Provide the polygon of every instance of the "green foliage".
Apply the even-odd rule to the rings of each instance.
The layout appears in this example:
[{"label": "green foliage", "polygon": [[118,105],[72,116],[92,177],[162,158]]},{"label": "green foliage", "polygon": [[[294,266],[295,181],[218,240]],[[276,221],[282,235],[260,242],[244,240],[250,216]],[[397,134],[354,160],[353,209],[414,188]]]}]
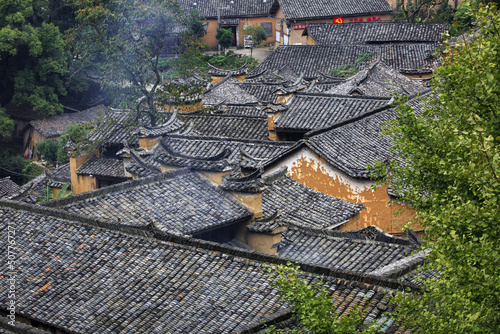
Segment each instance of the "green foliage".
[{"label": "green foliage", "polygon": [[54,163],[57,161],[57,152],[58,148],[56,143],[55,141],[49,138],[36,145],[37,155],[39,159],[41,159]]},{"label": "green foliage", "polygon": [[22,173],[28,176],[28,175],[31,177],[37,176],[42,174],[45,172],[44,168],[41,167],[34,163],[26,163],[25,167],[23,168]]},{"label": "green foliage", "polygon": [[10,176],[13,181],[19,184],[25,183],[25,177],[21,174],[23,174],[23,170],[26,166],[27,162],[23,157],[14,155],[12,153],[10,150],[2,149],[0,152],[0,177],[5,177]]},{"label": "green foliage", "polygon": [[[156,93],[161,84],[162,79],[159,67],[159,61],[163,52],[169,47],[169,37],[177,36],[185,21],[178,3],[172,0],[150,0],[146,1],[132,0],[90,1],[84,0],[73,0],[77,10],[77,19],[80,24],[67,39],[73,40],[73,47],[82,60],[92,60],[99,56],[101,81],[107,91],[114,95],[116,107],[134,109],[139,114],[144,113],[150,118],[152,126],[156,125],[158,114],[156,106]],[[143,96],[145,99],[138,102]]]},{"label": "green foliage", "polygon": [[69,190],[67,189],[71,186],[71,182],[67,182],[61,189],[54,198],[53,194],[52,187],[46,186],[45,193],[45,198],[41,198],[38,203],[41,203],[61,198],[64,198],[69,196],[72,195],[72,190],[67,191]]},{"label": "green foliage", "polygon": [[231,29],[223,29],[217,28],[216,38],[218,42],[218,44],[222,46],[225,49],[231,46],[233,37],[233,33],[232,33]]},{"label": "green foliage", "polygon": [[242,34],[245,35],[252,35],[253,39],[254,46],[260,46],[262,42],[263,41],[267,39],[267,35],[265,31],[262,26],[258,25],[250,25],[242,28]]},{"label": "green foliage", "polygon": [[[305,279],[298,276],[299,272],[299,267],[294,267],[289,262],[287,266],[281,265],[274,269],[268,266],[267,271],[271,281],[271,285],[279,290],[281,298],[291,304],[294,316],[299,322],[304,329],[289,331],[286,333],[302,333],[306,330],[316,334],[332,334],[377,333],[377,326],[374,324],[367,326],[363,324],[366,312],[356,306],[348,315],[340,316],[336,313],[332,303],[333,301],[326,288],[324,282],[318,280],[310,285]],[[271,333],[276,332],[274,328],[271,328]]]},{"label": "green foliage", "polygon": [[212,65],[219,68],[224,69],[233,69],[238,68],[246,64],[247,64],[250,71],[258,65],[258,61],[255,59],[245,55],[241,56],[241,57],[231,52],[231,51],[224,55],[214,55],[209,58],[208,62]]},{"label": "green foliage", "polygon": [[0,107],[0,138],[7,137],[9,137],[14,129],[15,124],[14,123],[14,122],[5,111],[4,109]]},{"label": "green foliage", "polygon": [[342,65],[337,68],[332,70],[331,73],[336,77],[343,78],[347,78],[352,76],[359,72],[360,68],[370,62],[372,58],[372,54],[370,53],[363,53],[358,56],[358,57],[354,64],[352,64]]},{"label": "green foliage", "polygon": [[186,25],[188,29],[187,33],[183,35],[186,37],[193,37],[197,39],[199,39],[206,35],[206,31],[203,22],[205,18],[200,16],[197,9],[192,9],[189,13],[186,18]]},{"label": "green foliage", "polygon": [[65,131],[58,139],[56,144],[57,148],[56,158],[59,163],[64,164],[69,163],[68,152],[63,147],[68,143],[68,135],[78,148],[83,142],[91,130],[90,125],[86,124],[85,125],[79,124],[75,124],[67,127]]},{"label": "green foliage", "polygon": [[405,166],[392,161],[381,172],[382,176],[392,174],[393,186],[403,194],[403,201],[420,209],[417,219],[426,228],[426,246],[434,249],[427,264],[430,268],[439,270],[442,274],[439,280],[428,282],[423,295],[416,298],[406,295],[396,299],[400,308],[399,315],[409,329],[419,333],[496,333],[500,327],[500,231],[497,226],[500,219],[500,70],[500,17],[496,5],[479,6],[475,15],[482,33],[473,39],[467,38],[451,49],[444,50],[443,66],[436,70],[432,85],[436,98],[434,107],[417,116],[408,105],[401,105],[397,110],[397,120],[387,126],[386,134],[393,138],[394,148],[397,152],[404,152]]},{"label": "green foliage", "polygon": [[[10,102],[18,105],[28,103],[37,111],[45,115],[58,113],[62,111],[61,98],[67,94],[63,82],[63,77],[67,72],[67,56],[62,35],[58,27],[45,21],[49,3],[43,0],[5,0],[0,2],[0,83],[2,87],[0,94],[0,104],[4,105]],[[6,124],[6,120],[3,115],[1,124]]]}]

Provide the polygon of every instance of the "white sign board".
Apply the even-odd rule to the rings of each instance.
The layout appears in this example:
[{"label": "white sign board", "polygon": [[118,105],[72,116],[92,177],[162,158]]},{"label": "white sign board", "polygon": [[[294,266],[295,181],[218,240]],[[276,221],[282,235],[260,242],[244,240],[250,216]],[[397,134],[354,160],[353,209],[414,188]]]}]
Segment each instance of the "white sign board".
[{"label": "white sign board", "polygon": [[244,38],[244,48],[252,48],[253,46],[253,36],[251,35],[245,35]]}]

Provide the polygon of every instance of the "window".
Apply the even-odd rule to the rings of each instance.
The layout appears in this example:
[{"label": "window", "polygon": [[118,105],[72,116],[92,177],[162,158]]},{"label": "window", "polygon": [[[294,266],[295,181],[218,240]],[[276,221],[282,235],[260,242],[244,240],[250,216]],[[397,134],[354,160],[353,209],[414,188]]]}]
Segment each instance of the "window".
[{"label": "window", "polygon": [[272,35],[272,23],[270,22],[262,22],[261,25],[264,30],[266,33],[267,37],[273,36]]}]

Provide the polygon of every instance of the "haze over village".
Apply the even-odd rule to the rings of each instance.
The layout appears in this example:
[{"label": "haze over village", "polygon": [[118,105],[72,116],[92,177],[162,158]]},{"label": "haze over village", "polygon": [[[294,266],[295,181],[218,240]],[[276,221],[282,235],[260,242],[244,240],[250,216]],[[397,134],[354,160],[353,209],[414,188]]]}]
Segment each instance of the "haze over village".
[{"label": "haze over village", "polygon": [[419,0],[313,0],[1,0],[0,5],[0,254],[0,333],[418,333],[497,333],[500,326],[500,251],[498,227],[500,190],[499,110],[500,16],[495,2]]}]

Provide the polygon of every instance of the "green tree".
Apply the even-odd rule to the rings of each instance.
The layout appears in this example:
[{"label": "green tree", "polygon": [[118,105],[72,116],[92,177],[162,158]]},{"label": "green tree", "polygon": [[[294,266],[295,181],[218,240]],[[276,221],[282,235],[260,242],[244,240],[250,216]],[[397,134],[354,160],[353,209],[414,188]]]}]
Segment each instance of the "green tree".
[{"label": "green tree", "polygon": [[[280,291],[280,298],[291,304],[294,316],[303,328],[296,330],[287,330],[287,333],[304,333],[304,330],[311,333],[320,334],[351,334],[358,333],[373,334],[377,333],[377,324],[364,325],[363,322],[366,315],[365,311],[357,306],[345,316],[339,316],[332,307],[332,299],[323,281],[319,280],[310,285],[304,278],[299,277],[299,268],[289,264],[285,266],[281,265],[276,268],[267,267],[268,274],[271,280],[271,285]],[[274,328],[271,328],[271,332],[275,332]]]},{"label": "green tree", "polygon": [[242,28],[242,33],[245,35],[252,35],[252,39],[254,44],[254,46],[260,46],[262,41],[263,41],[267,39],[267,35],[265,31],[262,26],[256,25],[250,25]]},{"label": "green tree", "polygon": [[217,28],[216,38],[217,40],[219,45],[223,47],[223,51],[232,45],[233,34],[231,30],[229,29]]},{"label": "green tree", "polygon": [[172,0],[150,0],[146,1],[132,0],[98,0],[90,2],[85,0],[73,0],[77,10],[77,19],[80,24],[72,33],[69,38],[73,40],[74,53],[80,55],[81,60],[87,60],[98,55],[101,65],[99,69],[101,76],[101,82],[107,91],[111,92],[115,98],[115,104],[119,107],[137,110],[137,119],[143,112],[149,117],[153,126],[157,124],[158,112],[155,102],[157,90],[161,86],[162,78],[160,71],[159,61],[163,53],[169,45],[169,37],[178,36],[183,27],[185,21],[178,3]]},{"label": "green tree", "polygon": [[67,127],[65,131],[58,139],[56,143],[57,148],[56,157],[57,161],[62,164],[65,164],[69,162],[68,152],[64,148],[68,141],[68,136],[74,142],[77,147],[84,143],[84,141],[91,129],[90,125],[86,124],[85,125],[79,124],[75,124]]},{"label": "green tree", "polygon": [[0,138],[7,137],[11,135],[11,133],[14,129],[14,123],[13,121],[5,111],[4,109],[0,107]]},{"label": "green tree", "polygon": [[500,326],[500,232],[497,225],[500,220],[500,71],[500,16],[495,3],[487,6],[480,5],[476,12],[480,34],[464,36],[454,48],[443,50],[443,66],[437,69],[432,84],[435,100],[422,114],[417,115],[408,104],[397,108],[397,120],[391,123],[386,131],[393,139],[395,151],[401,153],[406,162],[403,166],[393,160],[381,174],[390,175],[394,186],[402,195],[402,200],[419,209],[417,220],[425,227],[426,235],[425,246],[434,249],[426,266],[441,272],[439,280],[428,282],[422,296],[404,295],[397,299],[399,306],[399,315],[409,329],[419,333],[497,333]]},{"label": "green tree", "polygon": [[[63,77],[67,72],[67,56],[62,35],[58,27],[52,23],[47,23],[44,18],[49,9],[49,2],[42,0],[2,0],[0,5],[0,106],[12,102],[17,105],[28,103],[37,111],[44,115],[54,114],[63,110],[59,99],[67,94],[63,81]],[[1,128],[11,128],[7,119],[3,114],[0,118]]]},{"label": "green tree", "polygon": [[206,30],[204,25],[203,22],[205,18],[200,16],[198,10],[196,9],[192,9],[186,17],[186,25],[188,30],[187,31],[185,35],[185,37],[190,36],[196,38],[194,39],[199,39],[206,35]]},{"label": "green tree", "polygon": [[45,139],[45,140],[38,144],[37,143],[36,149],[38,158],[41,159],[48,161],[54,164],[57,160],[57,152],[58,148],[56,142],[53,141],[55,140],[49,139]]}]

